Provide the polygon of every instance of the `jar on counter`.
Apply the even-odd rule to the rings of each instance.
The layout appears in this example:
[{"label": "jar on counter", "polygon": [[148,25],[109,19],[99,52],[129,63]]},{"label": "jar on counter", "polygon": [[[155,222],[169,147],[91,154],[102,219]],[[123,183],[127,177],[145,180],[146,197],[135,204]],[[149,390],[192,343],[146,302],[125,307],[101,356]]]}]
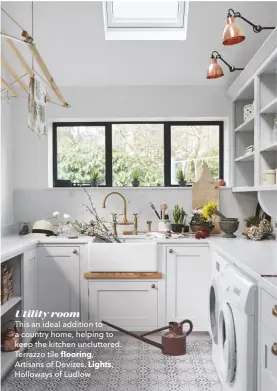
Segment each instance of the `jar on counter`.
[{"label": "jar on counter", "polygon": [[263,185],[275,185],[276,183],[276,170],[274,169],[270,169],[268,170],[264,170],[262,176],[262,181]]},{"label": "jar on counter", "polygon": [[164,232],[171,231],[171,225],[170,220],[159,220],[158,225],[158,231],[160,232]]}]

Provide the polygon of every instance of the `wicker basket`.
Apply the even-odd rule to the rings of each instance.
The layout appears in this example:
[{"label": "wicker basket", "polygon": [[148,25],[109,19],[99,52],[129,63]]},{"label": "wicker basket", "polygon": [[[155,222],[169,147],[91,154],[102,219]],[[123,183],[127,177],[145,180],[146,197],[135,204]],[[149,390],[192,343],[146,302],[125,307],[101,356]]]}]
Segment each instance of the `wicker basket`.
[{"label": "wicker basket", "polygon": [[11,298],[13,294],[13,285],[12,280],[13,272],[13,268],[8,268],[8,266],[4,265],[5,266],[1,266],[1,304],[3,304]]}]

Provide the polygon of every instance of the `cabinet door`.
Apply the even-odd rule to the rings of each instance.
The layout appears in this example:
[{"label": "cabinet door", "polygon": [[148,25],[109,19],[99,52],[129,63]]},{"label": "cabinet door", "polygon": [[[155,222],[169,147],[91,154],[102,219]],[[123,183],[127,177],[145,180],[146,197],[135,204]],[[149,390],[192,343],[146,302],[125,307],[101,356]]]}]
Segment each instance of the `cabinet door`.
[{"label": "cabinet door", "polygon": [[94,322],[104,320],[121,327],[134,328],[139,331],[140,328],[149,327],[155,328],[158,324],[158,281],[117,281],[113,280],[105,281],[89,281],[89,319]]},{"label": "cabinet door", "polygon": [[[79,247],[68,247],[58,246],[52,247],[38,247],[38,309],[44,311],[64,313],[75,312],[80,312],[80,307],[79,303],[80,297],[79,289],[80,285],[80,274],[79,269],[80,265],[79,252]],[[61,313],[59,316],[55,316],[51,319],[60,320],[65,318]],[[74,319],[77,320],[78,316]]]},{"label": "cabinet door", "polygon": [[260,322],[261,328],[262,351],[261,372],[261,391],[277,391],[277,356],[274,349],[272,353],[272,348],[276,346],[277,342],[277,338]]},{"label": "cabinet door", "polygon": [[195,331],[209,331],[209,292],[211,281],[211,259],[208,247],[173,246],[165,248],[167,252],[166,261],[166,275],[167,280],[166,285],[167,317],[167,321],[180,321],[184,319],[188,319],[192,321],[194,326]]},{"label": "cabinet door", "polygon": [[[22,281],[23,287],[22,285],[23,310],[34,310],[38,309],[37,296],[37,256],[36,249],[31,249],[33,250],[26,251],[23,256],[22,275],[23,276]],[[33,331],[37,328],[32,326],[31,328],[31,323],[36,322],[36,318],[25,318],[25,323],[29,323],[30,327],[26,327],[24,331],[29,332]]]}]

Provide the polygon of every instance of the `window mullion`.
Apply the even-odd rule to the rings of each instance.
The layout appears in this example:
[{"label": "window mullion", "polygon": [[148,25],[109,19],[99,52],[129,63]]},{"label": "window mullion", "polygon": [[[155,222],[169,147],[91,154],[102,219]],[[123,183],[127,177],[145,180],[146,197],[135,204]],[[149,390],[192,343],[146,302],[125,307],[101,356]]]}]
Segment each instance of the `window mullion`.
[{"label": "window mullion", "polygon": [[171,143],[170,124],[168,123],[164,123],[164,184],[167,188],[167,186],[171,186]]},{"label": "window mullion", "polygon": [[106,135],[105,140],[105,144],[106,162],[106,186],[108,187],[112,187],[112,125],[111,123],[107,123],[106,126],[106,130],[105,135]]}]

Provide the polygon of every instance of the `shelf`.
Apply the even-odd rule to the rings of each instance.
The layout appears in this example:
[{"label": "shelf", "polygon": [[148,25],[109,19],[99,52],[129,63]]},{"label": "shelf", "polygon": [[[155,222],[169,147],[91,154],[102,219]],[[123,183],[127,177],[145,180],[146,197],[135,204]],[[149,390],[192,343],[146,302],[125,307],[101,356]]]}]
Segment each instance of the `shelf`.
[{"label": "shelf", "polygon": [[277,184],[273,185],[265,185],[259,186],[257,190],[260,191],[277,191]]},{"label": "shelf", "polygon": [[235,129],[235,132],[254,132],[254,117],[251,118],[245,121],[239,126]]},{"label": "shelf", "polygon": [[273,100],[261,109],[260,114],[276,114],[277,110],[277,98],[276,96]]},{"label": "shelf", "polygon": [[250,187],[234,187],[232,190],[232,192],[236,193],[241,192],[255,192],[257,191],[256,187],[252,186],[248,186]]},{"label": "shelf", "polygon": [[252,151],[254,152],[249,153],[235,159],[235,162],[243,162],[254,161],[254,153],[256,152]]},{"label": "shelf", "polygon": [[[22,347],[18,350],[13,352],[1,352],[1,376],[2,380],[3,378],[13,366],[18,359],[17,354],[17,352],[22,352],[26,350],[26,347]],[[32,338],[27,338],[23,341],[27,343],[32,341]]]},{"label": "shelf", "polygon": [[1,316],[2,316],[17,304],[21,301],[21,297],[19,296],[15,296],[10,299],[2,305],[1,306]]},{"label": "shelf", "polygon": [[260,152],[264,152],[277,151],[277,142],[275,143],[273,143],[269,145],[266,147],[260,149]]}]

